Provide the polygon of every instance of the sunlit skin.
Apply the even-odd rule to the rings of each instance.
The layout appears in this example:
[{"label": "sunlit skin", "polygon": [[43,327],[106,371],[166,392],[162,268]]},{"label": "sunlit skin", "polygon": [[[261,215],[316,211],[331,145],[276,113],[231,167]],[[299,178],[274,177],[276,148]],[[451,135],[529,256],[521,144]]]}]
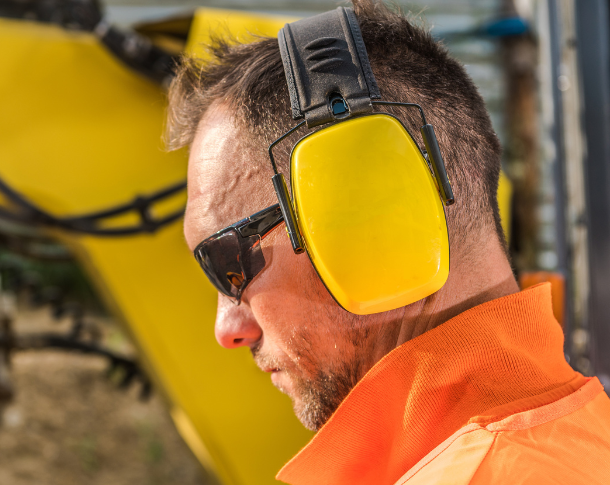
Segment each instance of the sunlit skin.
[{"label": "sunlit skin", "polygon": [[[244,292],[241,305],[237,306],[224,296],[219,294],[215,332],[216,340],[226,349],[248,346],[262,371],[270,373],[274,385],[291,397],[297,417],[310,429],[318,429],[328,418],[353,385],[378,361],[395,348],[474,306],[518,291],[509,263],[492,228],[487,236],[475,238],[477,244],[465,250],[452,241],[450,275],[444,287],[430,297],[400,309],[375,315],[358,316],[347,313],[336,304],[317,276],[307,256],[294,254],[282,224],[262,242],[268,265]],[[217,103],[203,116],[191,147],[188,171],[188,200],[184,226],[186,241],[192,251],[201,241],[220,229],[277,202],[271,186],[272,171],[264,149],[255,149],[243,139],[244,129],[235,123],[229,110]]]}]

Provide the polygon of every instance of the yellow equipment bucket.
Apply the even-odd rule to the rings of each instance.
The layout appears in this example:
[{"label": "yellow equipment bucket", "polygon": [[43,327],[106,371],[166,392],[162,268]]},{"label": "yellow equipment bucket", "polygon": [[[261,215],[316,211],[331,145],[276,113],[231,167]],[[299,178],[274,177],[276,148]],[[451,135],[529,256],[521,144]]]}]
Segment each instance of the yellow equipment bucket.
[{"label": "yellow equipment bucket", "polygon": [[[7,184],[50,213],[59,216],[80,215],[132,201],[136,195],[150,194],[186,179],[187,153],[165,153],[161,141],[167,99],[161,89],[127,69],[90,35],[24,21],[0,20],[0,91],[3,95],[0,123],[0,175]],[[217,296],[186,246],[179,221],[153,234],[119,237],[96,237],[62,233],[57,235],[71,247],[110,306],[128,328],[151,375],[168,400],[176,426],[206,468],[225,484],[273,484],[276,471],[312,436],[294,417],[289,399],[278,392],[254,364],[247,350],[231,351],[220,348],[213,333]],[[224,28],[243,40],[248,32],[275,36],[287,19],[208,9],[197,10],[191,29],[188,49],[195,52],[211,32]],[[153,208],[163,215],[185,204],[183,193]],[[120,225],[130,222],[125,215],[111,223]]]}]

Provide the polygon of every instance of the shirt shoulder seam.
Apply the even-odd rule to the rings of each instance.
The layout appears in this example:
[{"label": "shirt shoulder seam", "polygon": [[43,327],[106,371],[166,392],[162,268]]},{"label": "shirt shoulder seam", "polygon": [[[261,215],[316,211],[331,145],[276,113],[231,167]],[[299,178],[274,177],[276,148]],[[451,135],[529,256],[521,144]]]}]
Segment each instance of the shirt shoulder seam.
[{"label": "shirt shoulder seam", "polygon": [[[404,485],[426,467],[443,455],[444,452],[460,438],[471,433],[478,431],[485,431],[495,436],[489,446],[489,448],[495,443],[496,437],[502,431],[491,431],[477,424],[472,424],[462,429],[443,442],[433,450],[417,464],[397,481],[396,481],[394,485]],[[481,461],[477,466],[477,470],[489,451],[488,449],[485,455]],[[429,457],[429,459],[423,463],[423,461]],[[418,467],[419,463],[423,464]],[[417,467],[415,471],[412,470]]]},{"label": "shirt shoulder seam", "polygon": [[493,422],[483,428],[491,432],[524,430],[550,422],[564,417],[583,408],[603,391],[603,387],[597,377],[593,377],[576,391],[563,398],[549,404],[509,416],[499,421]]},{"label": "shirt shoulder seam", "polygon": [[481,460],[477,466],[472,476],[466,485],[471,485],[476,476],[485,460],[487,460],[490,453],[492,449],[495,445],[499,435],[503,432],[501,431],[494,431],[493,434],[494,435],[493,440],[489,446],[489,447],[485,455]]}]

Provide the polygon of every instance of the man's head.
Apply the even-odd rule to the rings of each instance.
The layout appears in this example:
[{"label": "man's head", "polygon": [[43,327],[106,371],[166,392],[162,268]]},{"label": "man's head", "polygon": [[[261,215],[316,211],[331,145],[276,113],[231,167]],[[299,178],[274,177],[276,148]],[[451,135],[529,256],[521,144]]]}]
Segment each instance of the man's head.
[{"label": "man's head", "polygon": [[[273,382],[293,399],[296,413],[307,428],[319,429],[351,389],[376,362],[394,348],[475,303],[507,279],[510,268],[506,260],[496,198],[499,169],[499,146],[480,95],[465,72],[430,35],[403,16],[374,1],[361,1],[354,4],[368,53],[383,99],[419,103],[436,129],[458,203],[446,211],[452,255],[450,278],[444,288],[428,298],[397,310],[368,316],[353,315],[340,308],[327,291],[306,256],[294,254],[283,229],[277,229],[261,243],[267,266],[245,291],[239,307],[220,295],[216,327],[217,340],[225,347],[249,346],[260,368],[271,373]],[[192,145],[189,163],[189,194],[184,233],[191,250],[209,235],[276,202],[271,183],[272,170],[266,152],[269,143],[293,126],[287,88],[277,39],[264,39],[249,45],[217,44],[211,62],[185,61],[170,91],[170,146]],[[393,111],[416,134],[419,120],[401,111]],[[289,153],[279,151],[278,164],[286,174]]]}]

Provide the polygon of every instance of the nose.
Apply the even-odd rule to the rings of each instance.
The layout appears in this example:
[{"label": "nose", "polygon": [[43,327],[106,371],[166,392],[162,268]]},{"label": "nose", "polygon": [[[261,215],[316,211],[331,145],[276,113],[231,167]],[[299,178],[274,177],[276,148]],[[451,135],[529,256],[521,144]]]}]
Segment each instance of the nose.
[{"label": "nose", "polygon": [[215,335],[219,344],[225,348],[232,349],[244,346],[253,347],[262,337],[262,331],[248,305],[244,304],[237,306],[224,296],[219,293],[217,312],[215,324]]}]

